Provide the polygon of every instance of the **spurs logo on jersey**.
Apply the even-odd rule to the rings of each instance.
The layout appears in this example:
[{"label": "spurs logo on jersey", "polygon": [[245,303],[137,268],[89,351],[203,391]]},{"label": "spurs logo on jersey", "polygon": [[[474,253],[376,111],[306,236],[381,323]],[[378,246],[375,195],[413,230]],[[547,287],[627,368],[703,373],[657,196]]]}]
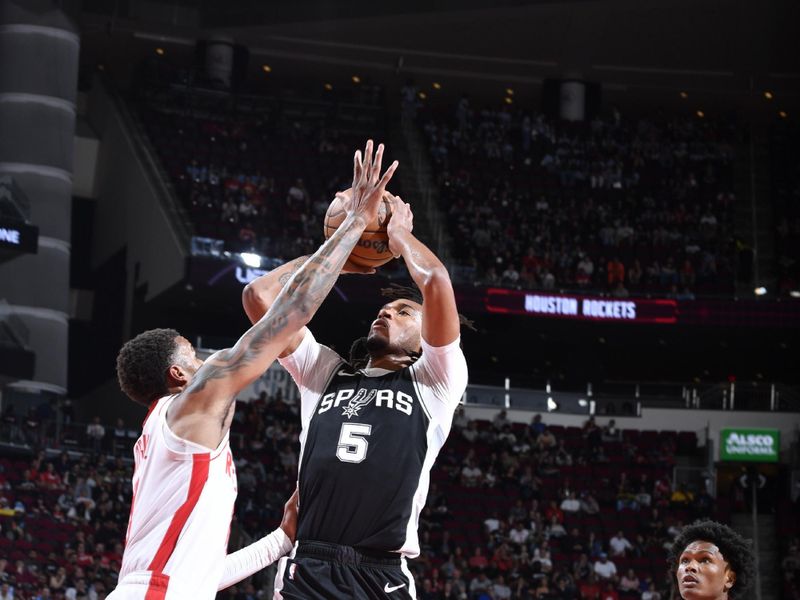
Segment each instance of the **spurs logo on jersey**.
[{"label": "spurs logo on jersey", "polygon": [[346,403],[341,414],[349,419],[360,415],[360,411],[372,403],[377,407],[380,407],[397,410],[411,417],[414,404],[414,397],[402,391],[393,389],[368,389],[344,388],[324,395],[321,400],[317,414],[322,414],[333,408],[340,407],[341,404]]},{"label": "spurs logo on jersey", "polygon": [[377,393],[377,390],[370,390],[360,389],[356,395],[349,400],[348,404],[344,409],[342,414],[349,419],[359,414],[359,410],[369,404],[375,397]]}]

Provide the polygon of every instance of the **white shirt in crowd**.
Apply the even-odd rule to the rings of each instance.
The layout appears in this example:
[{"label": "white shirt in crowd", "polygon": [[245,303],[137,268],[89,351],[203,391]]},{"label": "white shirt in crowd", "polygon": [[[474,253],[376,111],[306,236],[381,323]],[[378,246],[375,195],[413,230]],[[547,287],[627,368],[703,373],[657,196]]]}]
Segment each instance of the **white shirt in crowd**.
[{"label": "white shirt in crowd", "polygon": [[567,498],[562,501],[560,506],[561,510],[567,512],[578,512],[580,509],[580,501],[575,498]]},{"label": "white shirt in crowd", "polygon": [[618,535],[611,538],[609,542],[610,547],[613,555],[618,556],[624,556],[626,550],[633,549],[633,545],[623,536]]},{"label": "white shirt in crowd", "polygon": [[617,572],[615,564],[609,560],[606,559],[605,561],[599,560],[595,562],[594,567],[594,571],[597,575],[603,579],[609,579],[615,576]]}]

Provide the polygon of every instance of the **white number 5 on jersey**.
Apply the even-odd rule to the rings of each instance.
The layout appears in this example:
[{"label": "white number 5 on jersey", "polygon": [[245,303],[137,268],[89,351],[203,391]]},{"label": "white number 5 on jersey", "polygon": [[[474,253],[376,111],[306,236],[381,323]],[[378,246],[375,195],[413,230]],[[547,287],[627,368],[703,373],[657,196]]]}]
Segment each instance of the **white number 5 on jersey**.
[{"label": "white number 5 on jersey", "polygon": [[341,427],[339,440],[336,455],[339,460],[343,462],[354,463],[360,463],[365,459],[368,447],[368,440],[364,439],[371,434],[371,425],[358,423],[344,422]]}]

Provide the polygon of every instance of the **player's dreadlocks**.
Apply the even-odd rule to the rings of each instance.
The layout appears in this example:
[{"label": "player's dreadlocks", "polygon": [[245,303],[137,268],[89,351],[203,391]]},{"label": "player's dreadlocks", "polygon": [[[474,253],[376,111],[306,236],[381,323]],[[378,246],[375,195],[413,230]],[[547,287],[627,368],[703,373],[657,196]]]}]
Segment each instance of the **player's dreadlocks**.
[{"label": "player's dreadlocks", "polygon": [[746,594],[754,576],[755,564],[752,547],[749,541],[728,526],[711,520],[695,521],[680,531],[669,551],[668,562],[673,573],[677,571],[679,557],[687,546],[695,541],[703,541],[712,543],[718,547],[720,552],[736,575],[735,581],[728,594],[729,598],[739,600],[747,597]]},{"label": "player's dreadlocks", "polygon": [[[419,304],[423,303],[422,293],[417,286],[413,284],[406,286],[395,283],[391,283],[389,287],[380,289],[382,296],[392,301],[403,299],[411,300]],[[349,363],[356,369],[361,369],[366,367],[370,357],[367,346],[367,337],[362,337],[355,340],[351,346],[349,357]],[[476,331],[473,321],[459,313],[459,319],[460,325],[472,331]],[[422,355],[419,353],[410,353],[410,357],[415,361]]]}]

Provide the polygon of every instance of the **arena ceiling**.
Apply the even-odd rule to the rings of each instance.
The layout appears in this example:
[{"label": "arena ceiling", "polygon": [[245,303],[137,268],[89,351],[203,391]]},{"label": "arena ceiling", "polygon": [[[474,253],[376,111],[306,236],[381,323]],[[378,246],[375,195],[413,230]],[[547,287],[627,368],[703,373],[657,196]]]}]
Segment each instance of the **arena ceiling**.
[{"label": "arena ceiling", "polygon": [[482,86],[538,87],[545,78],[574,77],[603,83],[604,93],[662,97],[665,103],[677,102],[677,91],[741,109],[763,106],[763,91],[770,90],[785,109],[800,104],[800,4],[792,0],[615,0],[529,1],[514,0],[364,1],[341,2],[313,0],[271,1],[248,0],[116,1],[84,0],[80,21],[85,51],[108,55],[108,38],[129,39],[123,46],[128,54],[151,51],[156,43],[191,47],[195,40],[220,35],[250,47],[253,65],[278,64],[297,72],[366,73],[383,84],[385,78],[412,77],[423,84],[438,80],[474,92]]}]

